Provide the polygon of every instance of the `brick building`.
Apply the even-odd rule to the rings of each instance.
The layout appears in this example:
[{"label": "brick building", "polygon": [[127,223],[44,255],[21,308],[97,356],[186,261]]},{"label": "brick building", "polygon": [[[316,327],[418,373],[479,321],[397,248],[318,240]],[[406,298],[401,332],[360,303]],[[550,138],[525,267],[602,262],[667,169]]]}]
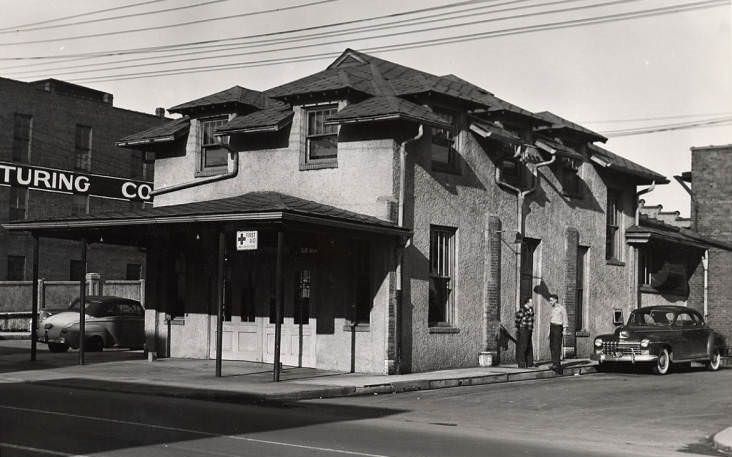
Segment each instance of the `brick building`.
[{"label": "brick building", "polygon": [[605,137],[550,112],[532,113],[453,75],[436,76],[348,49],[325,70],[261,93],[238,86],[170,108],[183,117],[167,124],[121,138],[118,144],[155,154],[155,201],[152,210],[91,215],[78,221],[58,216],[5,225],[12,231],[30,230],[37,234],[120,240],[148,247],[147,322],[150,349],[180,357],[209,358],[222,351],[224,358],[265,361],[332,369],[385,373],[419,371],[512,361],[514,346],[503,346],[502,327],[512,334],[515,307],[519,301],[532,297],[538,314],[533,344],[538,358],[548,359],[549,294],[556,293],[568,308],[571,333],[565,342],[570,351],[586,357],[591,352],[593,336],[613,330],[614,322],[651,297],[656,302],[677,302],[678,296],[645,293],[638,281],[642,249],[655,243],[676,242],[694,249],[708,242],[684,231],[669,237],[663,227],[645,223],[638,214],[638,186],[669,183],[666,178],[595,144]]},{"label": "brick building", "polygon": [[[157,116],[114,107],[112,94],[52,79],[28,83],[0,77],[0,200],[3,202],[0,221],[5,222],[52,216],[83,217],[91,213],[110,210],[127,210],[142,206],[141,201],[130,201],[122,195],[100,195],[108,192],[95,192],[95,188],[119,181],[152,181],[153,164],[143,162],[143,152],[117,148],[114,141],[126,134],[166,122]],[[90,248],[96,254],[91,259],[88,269],[114,279],[134,278],[143,273],[144,253],[137,247],[97,244]],[[40,277],[50,280],[77,279],[80,269],[79,245],[75,241],[43,238],[41,244]],[[28,235],[8,232],[0,228],[0,280],[27,280],[31,278],[32,240]]]}]

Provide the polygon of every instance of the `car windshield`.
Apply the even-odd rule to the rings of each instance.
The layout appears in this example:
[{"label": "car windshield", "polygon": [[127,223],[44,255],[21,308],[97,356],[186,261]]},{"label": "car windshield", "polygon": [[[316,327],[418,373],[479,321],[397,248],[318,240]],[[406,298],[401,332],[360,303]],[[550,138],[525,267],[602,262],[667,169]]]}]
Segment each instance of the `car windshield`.
[{"label": "car windshield", "polygon": [[[87,301],[85,304],[85,308],[86,314],[94,317],[98,317],[102,315],[104,311],[103,303],[96,301]],[[80,308],[80,301],[77,297],[72,303],[69,307],[69,310],[78,312]]]},{"label": "car windshield", "polygon": [[633,326],[642,326],[653,327],[668,326],[674,321],[675,313],[671,311],[662,309],[648,309],[646,310],[637,310],[632,312],[628,321],[628,325]]}]

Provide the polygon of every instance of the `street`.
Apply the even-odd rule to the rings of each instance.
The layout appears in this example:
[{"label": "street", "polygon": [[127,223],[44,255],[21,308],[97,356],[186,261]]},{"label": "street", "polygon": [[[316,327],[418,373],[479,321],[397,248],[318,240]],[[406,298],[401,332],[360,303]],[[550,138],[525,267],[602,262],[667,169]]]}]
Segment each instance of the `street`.
[{"label": "street", "polygon": [[708,436],[732,424],[732,369],[710,374],[700,369],[687,369],[661,378],[637,371],[397,394],[296,402],[277,405],[234,404],[78,389],[40,383],[6,382],[0,385],[0,456],[73,455],[332,456],[554,456],[669,455],[676,451],[714,455],[706,441]]}]

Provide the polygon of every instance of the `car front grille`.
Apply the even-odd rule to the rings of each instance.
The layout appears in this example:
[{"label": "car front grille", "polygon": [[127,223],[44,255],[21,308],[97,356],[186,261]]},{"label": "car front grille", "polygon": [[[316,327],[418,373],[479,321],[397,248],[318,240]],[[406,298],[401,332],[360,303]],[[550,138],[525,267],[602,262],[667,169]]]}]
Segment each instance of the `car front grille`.
[{"label": "car front grille", "polygon": [[602,347],[604,354],[616,354],[627,355],[638,354],[642,351],[639,343],[620,343],[616,341],[604,341]]}]

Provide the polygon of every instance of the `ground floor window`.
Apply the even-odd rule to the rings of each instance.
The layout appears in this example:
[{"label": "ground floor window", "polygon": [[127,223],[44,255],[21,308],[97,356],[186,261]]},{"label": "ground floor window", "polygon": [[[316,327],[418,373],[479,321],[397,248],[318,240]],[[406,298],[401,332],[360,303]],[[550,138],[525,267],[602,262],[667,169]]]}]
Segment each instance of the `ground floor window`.
[{"label": "ground floor window", "polygon": [[428,326],[450,326],[454,324],[455,312],[454,308],[456,255],[455,248],[456,229],[447,227],[431,226],[430,231],[430,276],[428,322]]},{"label": "ground floor window", "polygon": [[82,276],[82,264],[81,260],[70,260],[69,273],[69,281],[80,281]]},{"label": "ground floor window", "polygon": [[126,264],[126,280],[141,280],[141,264]]},{"label": "ground floor window", "polygon": [[296,277],[297,282],[296,285],[295,308],[294,313],[294,323],[306,325],[309,323],[310,307],[310,302],[312,281],[311,270],[302,270],[297,272]]}]

